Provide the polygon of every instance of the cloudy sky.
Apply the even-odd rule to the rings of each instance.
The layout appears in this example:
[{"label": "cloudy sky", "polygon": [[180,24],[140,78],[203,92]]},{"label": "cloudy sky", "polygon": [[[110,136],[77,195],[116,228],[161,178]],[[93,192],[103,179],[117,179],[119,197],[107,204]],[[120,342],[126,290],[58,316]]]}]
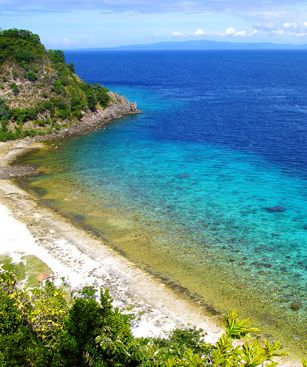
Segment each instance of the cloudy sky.
[{"label": "cloudy sky", "polygon": [[204,39],[241,42],[264,42],[307,44],[307,0],[130,0],[0,0],[0,28],[5,29],[13,27],[27,29],[39,34],[47,47],[54,48],[106,47],[139,43],[146,43],[175,40]]}]

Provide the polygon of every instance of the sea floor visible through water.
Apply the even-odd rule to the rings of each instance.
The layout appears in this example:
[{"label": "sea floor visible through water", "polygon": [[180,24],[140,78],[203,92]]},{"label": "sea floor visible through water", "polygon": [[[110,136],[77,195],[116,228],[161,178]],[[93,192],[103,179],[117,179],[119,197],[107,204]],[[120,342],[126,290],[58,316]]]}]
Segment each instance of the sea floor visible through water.
[{"label": "sea floor visible through water", "polygon": [[[158,213],[148,212],[148,208],[136,208],[121,200],[114,193],[103,190],[98,191],[88,187],[73,173],[56,169],[56,173],[52,171],[46,156],[51,157],[63,147],[63,142],[59,142],[55,151],[53,146],[50,151],[43,151],[43,157],[38,160],[45,163],[38,168],[46,173],[41,176],[26,179],[19,183],[38,198],[41,203],[58,211],[83,228],[106,240],[109,245],[141,268],[152,274],[174,289],[178,294],[192,299],[206,310],[208,314],[223,315],[228,309],[237,309],[242,317],[249,317],[259,326],[268,337],[281,340],[294,353],[304,354],[306,323],[304,305],[304,294],[303,283],[300,291],[298,282],[293,288],[294,281],[301,279],[295,273],[289,278],[288,268],[292,266],[297,270],[297,260],[283,264],[275,255],[275,250],[269,244],[258,245],[251,256],[249,248],[244,248],[247,242],[244,237],[236,238],[234,234],[229,233],[228,242],[213,243],[212,232],[206,238],[206,220],[199,224],[199,231],[192,231],[188,224],[183,224],[177,216],[167,217]],[[25,158],[28,165],[35,162],[40,152]],[[230,223],[225,223],[221,226],[215,221],[216,226],[220,229],[225,225],[229,232],[232,228]],[[183,174],[177,180],[181,181],[189,178]],[[213,223],[207,223],[211,232]],[[292,310],[297,304],[300,310]],[[238,242],[242,244],[238,250]]]},{"label": "sea floor visible through water", "polygon": [[119,52],[67,53],[68,61],[74,62],[77,72],[89,82],[99,82],[137,102],[144,113],[119,120],[107,128],[82,137],[77,137],[51,145],[49,150],[39,151],[23,158],[20,162],[36,166],[42,173],[36,177],[25,179],[20,183],[43,203],[56,209],[83,227],[107,239],[111,246],[144,269],[158,277],[178,292],[193,299],[209,312],[222,314],[235,307],[243,317],[249,316],[269,335],[286,343],[290,350],[303,354],[306,343],[306,283],[307,273],[306,172],[307,144],[306,140],[307,86],[307,75],[304,52],[260,52],[156,52],[139,53]]}]

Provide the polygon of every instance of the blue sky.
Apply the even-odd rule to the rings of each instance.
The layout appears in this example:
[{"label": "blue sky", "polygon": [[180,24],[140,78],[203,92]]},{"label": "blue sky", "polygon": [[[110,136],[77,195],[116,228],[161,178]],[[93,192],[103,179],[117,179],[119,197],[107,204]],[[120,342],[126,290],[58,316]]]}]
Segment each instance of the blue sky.
[{"label": "blue sky", "polygon": [[61,48],[108,47],[139,43],[146,43],[175,40],[204,39],[238,42],[264,42],[307,44],[307,0],[176,0],[82,0],[0,0],[0,28],[5,29],[13,27],[27,29],[39,34],[45,45],[50,48]]}]

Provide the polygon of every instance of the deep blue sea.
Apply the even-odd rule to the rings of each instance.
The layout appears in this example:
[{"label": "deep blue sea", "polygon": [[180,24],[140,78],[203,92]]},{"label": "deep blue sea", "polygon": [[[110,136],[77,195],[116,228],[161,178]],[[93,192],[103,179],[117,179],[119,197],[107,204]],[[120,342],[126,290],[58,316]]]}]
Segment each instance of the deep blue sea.
[{"label": "deep blue sea", "polygon": [[[277,329],[281,318],[295,319],[301,329],[306,315],[307,241],[307,52],[295,51],[195,51],[93,52],[66,52],[67,61],[74,63],[76,72],[87,82],[100,83],[136,102],[143,114],[122,119],[106,129],[81,137],[71,139],[49,156],[42,153],[32,157],[32,163],[42,161],[46,167],[49,159],[60,168],[56,173],[33,179],[32,184],[42,186],[44,181],[59,180],[68,173],[87,191],[95,196],[95,215],[93,209],[85,211],[88,217],[99,215],[99,206],[113,210],[123,219],[122,208],[128,221],[138,215],[138,225],[149,228],[155,243],[159,243],[162,258],[178,256],[178,262],[191,258],[187,283],[183,281],[174,269],[167,271],[162,266],[143,257],[144,264],[198,294],[217,310],[223,311],[220,303],[213,300],[225,297],[227,308],[232,306],[230,294],[237,294],[232,304],[238,308],[238,294],[249,294],[250,300],[255,295],[274,310],[268,319]],[[214,269],[221,274],[220,295],[200,290],[206,278],[206,267],[214,279]],[[126,252],[138,252],[136,244],[124,247]],[[236,279],[241,285],[240,289],[231,289]],[[117,236],[117,243],[125,242],[124,236]],[[229,294],[225,291],[227,280],[229,279]],[[290,308],[295,303],[300,309],[295,311]],[[249,313],[257,319],[251,306]],[[193,276],[193,263],[197,270]],[[297,341],[302,337],[298,331]],[[219,289],[217,283],[211,287]]]}]

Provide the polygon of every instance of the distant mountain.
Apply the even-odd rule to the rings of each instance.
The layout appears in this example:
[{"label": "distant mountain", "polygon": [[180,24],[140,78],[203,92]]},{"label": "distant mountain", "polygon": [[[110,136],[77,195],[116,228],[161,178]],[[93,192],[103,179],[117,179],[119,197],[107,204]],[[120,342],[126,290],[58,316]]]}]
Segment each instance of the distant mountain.
[{"label": "distant mountain", "polygon": [[177,41],[163,42],[147,44],[141,44],[122,46],[111,49],[116,50],[279,50],[286,49],[297,50],[301,49],[303,50],[307,50],[307,45],[280,44],[270,43],[252,43],[230,42],[224,42],[205,40],[191,40],[189,41]]}]

